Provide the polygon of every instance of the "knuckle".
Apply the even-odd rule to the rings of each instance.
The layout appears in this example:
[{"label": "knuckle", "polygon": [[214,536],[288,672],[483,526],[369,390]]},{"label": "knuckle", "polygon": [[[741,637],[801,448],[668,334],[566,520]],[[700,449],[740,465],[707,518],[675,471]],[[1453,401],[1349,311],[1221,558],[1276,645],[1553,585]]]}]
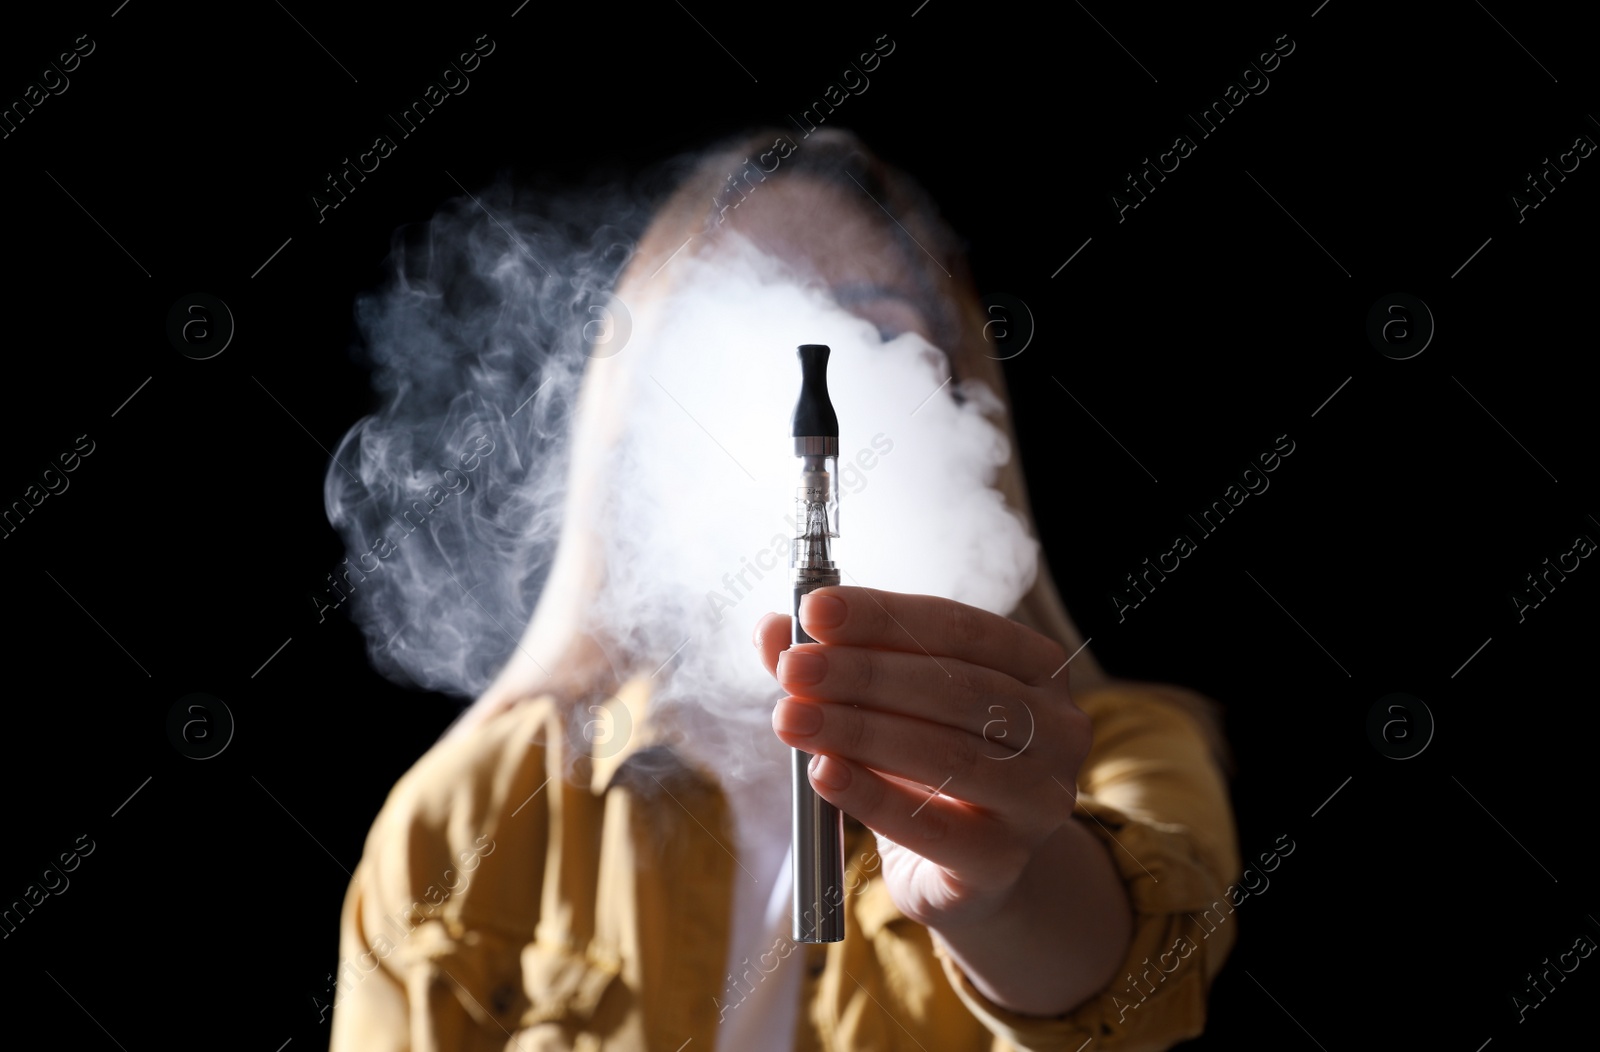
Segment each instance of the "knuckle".
[{"label": "knuckle", "polygon": [[947,772],[954,778],[969,774],[976,768],[980,754],[975,740],[970,734],[956,733],[945,736],[939,755],[941,762],[941,770]]},{"label": "knuckle", "polygon": [[870,750],[872,735],[867,723],[859,711],[848,706],[830,706],[829,721],[835,729],[836,739],[839,749],[847,755],[853,758],[865,756]]},{"label": "knuckle", "polygon": [[1075,784],[1069,792],[1060,794],[1060,798],[1056,806],[1056,816],[1062,824],[1071,821],[1076,811],[1076,804],[1078,792]]},{"label": "knuckle", "polygon": [[1075,705],[1069,703],[1060,714],[1065,726],[1063,738],[1069,754],[1076,763],[1081,763],[1088,753],[1093,743],[1094,728],[1092,719]]},{"label": "knuckle", "polygon": [[985,623],[982,612],[973,607],[957,602],[951,602],[948,607],[948,628],[953,638],[964,644],[974,644],[982,642],[985,637]]},{"label": "knuckle", "polygon": [[869,692],[877,676],[877,658],[871,651],[859,651],[848,658],[851,669],[851,687],[857,694],[865,694]]},{"label": "knuckle", "polygon": [[867,613],[863,623],[872,637],[880,637],[886,634],[892,624],[891,612],[889,608],[893,597],[883,596],[872,590],[864,590],[868,601],[856,605]]},{"label": "knuckle", "polygon": [[1049,639],[1044,652],[1044,658],[1048,665],[1038,676],[1038,680],[1047,680],[1065,665],[1068,659],[1068,653],[1064,647],[1053,639]]},{"label": "knuckle", "polygon": [[969,668],[960,665],[950,664],[947,668],[946,684],[958,701],[972,702],[980,699],[983,692],[979,686],[978,679]]},{"label": "knuckle", "polygon": [[939,677],[944,680],[943,691],[953,709],[958,713],[986,714],[981,717],[986,720],[994,717],[998,707],[1000,718],[1005,718],[1008,714],[1004,707],[997,704],[1003,699],[992,698],[979,688],[970,677],[952,669],[949,677]]}]

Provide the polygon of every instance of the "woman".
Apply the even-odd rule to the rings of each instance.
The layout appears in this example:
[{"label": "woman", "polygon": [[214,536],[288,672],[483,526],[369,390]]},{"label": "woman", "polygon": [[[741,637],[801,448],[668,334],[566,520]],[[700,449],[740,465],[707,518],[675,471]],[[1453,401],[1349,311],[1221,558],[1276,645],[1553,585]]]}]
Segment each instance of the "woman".
[{"label": "woman", "polygon": [[[578,394],[555,553],[526,631],[491,685],[394,789],[374,825],[345,903],[333,1050],[363,1049],[1009,1049],[1164,1048],[1202,1030],[1206,992],[1233,943],[1233,926],[1194,918],[1220,900],[1240,865],[1209,702],[1181,688],[1117,680],[1100,669],[1065,611],[1031,535],[1026,495],[980,305],[953,238],[916,187],[842,132],[765,133],[706,154],[648,225],[617,285],[613,306],[632,317],[632,342],[616,355],[592,354]],[[788,616],[760,617],[746,663],[768,691],[718,664],[716,645],[666,644],[688,607],[667,601],[700,576],[654,576],[651,566],[695,559],[717,517],[673,509],[695,472],[663,482],[676,464],[653,433],[680,410],[713,441],[737,427],[735,412],[708,424],[681,399],[714,371],[672,373],[672,341],[715,327],[686,302],[741,308],[734,284],[703,295],[709,266],[735,284],[777,259],[882,335],[884,362],[909,346],[943,348],[947,379],[908,417],[949,413],[951,436],[935,457],[951,460],[976,442],[954,422],[988,421],[1004,462],[973,498],[995,497],[948,559],[982,565],[984,582],[1007,576],[985,561],[1008,546],[1028,556],[1017,587],[976,602],[849,584],[807,596],[800,619],[817,643],[791,648]],[[812,786],[847,814],[845,941],[796,946],[788,932],[786,745],[813,753]],[[709,602],[717,624],[754,582],[739,573]],[[645,409],[652,382],[678,408]],[[878,355],[834,353],[846,369]],[[884,459],[918,454],[902,439]],[[752,738],[751,714],[771,722]]]}]

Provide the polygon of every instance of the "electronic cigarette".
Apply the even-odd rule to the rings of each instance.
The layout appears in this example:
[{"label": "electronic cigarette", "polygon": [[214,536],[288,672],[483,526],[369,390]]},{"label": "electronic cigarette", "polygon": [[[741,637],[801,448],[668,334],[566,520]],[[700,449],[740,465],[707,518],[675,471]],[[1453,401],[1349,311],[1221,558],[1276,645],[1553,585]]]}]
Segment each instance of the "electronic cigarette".
[{"label": "electronic cigarette", "polygon": [[[792,643],[816,642],[802,629],[799,614],[801,596],[817,588],[840,584],[840,572],[833,559],[833,542],[838,536],[838,421],[827,390],[826,371],[829,349],[826,345],[802,345],[797,349],[802,371],[802,388],[793,418],[794,455],[801,460],[791,556],[793,574]],[[792,758],[792,844],[794,885],[793,940],[800,943],[840,942],[844,937],[843,894],[843,813],[815,792],[808,778],[809,753],[796,748]]]}]

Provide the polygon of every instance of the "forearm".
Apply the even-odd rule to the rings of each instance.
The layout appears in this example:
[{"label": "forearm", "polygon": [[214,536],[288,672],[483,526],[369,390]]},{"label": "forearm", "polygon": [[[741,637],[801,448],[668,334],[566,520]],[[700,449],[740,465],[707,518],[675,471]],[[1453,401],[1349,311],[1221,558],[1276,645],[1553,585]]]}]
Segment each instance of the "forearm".
[{"label": "forearm", "polygon": [[1072,820],[1041,846],[1009,895],[992,915],[958,926],[934,926],[933,933],[977,989],[995,1003],[1019,1014],[1052,1016],[1071,1011],[1105,987],[1126,956],[1132,933],[1132,912],[1125,887],[1105,846],[1079,819]]}]

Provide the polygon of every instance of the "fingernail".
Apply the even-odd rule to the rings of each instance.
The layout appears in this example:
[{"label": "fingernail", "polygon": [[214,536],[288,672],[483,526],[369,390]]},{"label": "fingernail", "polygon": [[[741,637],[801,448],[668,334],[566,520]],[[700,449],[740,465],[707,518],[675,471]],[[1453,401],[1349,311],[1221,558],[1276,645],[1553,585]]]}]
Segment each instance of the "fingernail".
[{"label": "fingernail", "polygon": [[759,619],[753,629],[751,640],[753,646],[759,648],[761,641],[761,627],[765,621],[765,617]]},{"label": "fingernail", "polygon": [[817,653],[786,650],[780,656],[778,664],[778,679],[782,682],[804,685],[818,683],[827,673],[827,660]]},{"label": "fingernail", "polygon": [[846,615],[846,605],[837,597],[807,593],[801,597],[800,612],[803,625],[813,625],[824,628],[835,627],[842,623]]},{"label": "fingernail", "polygon": [[825,787],[838,791],[849,786],[851,778],[850,771],[847,765],[831,757],[818,755],[812,765],[811,778]]},{"label": "fingernail", "polygon": [[787,699],[779,703],[775,711],[775,728],[791,735],[808,736],[814,734],[820,729],[823,721],[823,713],[817,704]]}]

